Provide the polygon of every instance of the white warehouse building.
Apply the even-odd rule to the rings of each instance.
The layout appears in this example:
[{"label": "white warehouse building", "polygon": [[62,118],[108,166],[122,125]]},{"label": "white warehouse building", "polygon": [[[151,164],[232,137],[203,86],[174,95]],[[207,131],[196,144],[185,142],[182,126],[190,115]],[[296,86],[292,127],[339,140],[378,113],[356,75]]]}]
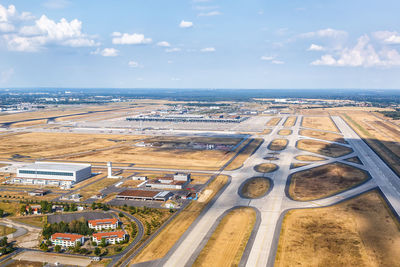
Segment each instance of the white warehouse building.
[{"label": "white warehouse building", "polygon": [[17,176],[13,179],[12,183],[43,185],[57,186],[66,187],[70,187],[74,184],[91,177],[91,165],[89,164],[63,163],[53,162],[34,162],[36,163],[21,167],[17,169]]}]

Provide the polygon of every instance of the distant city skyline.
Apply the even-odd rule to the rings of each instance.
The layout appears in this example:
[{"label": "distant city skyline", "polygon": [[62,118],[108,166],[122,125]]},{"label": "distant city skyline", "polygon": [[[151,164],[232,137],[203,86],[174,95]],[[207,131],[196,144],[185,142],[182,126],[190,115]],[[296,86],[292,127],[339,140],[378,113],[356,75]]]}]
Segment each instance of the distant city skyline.
[{"label": "distant city skyline", "polygon": [[79,1],[75,0],[0,1],[0,88],[16,87],[111,88],[230,88],[234,89],[305,88],[365,88],[400,89],[400,22],[398,18],[400,2],[392,0],[375,1],[371,0],[295,1],[192,0],[188,1],[167,0],[139,1],[118,0],[114,1],[96,0]]}]

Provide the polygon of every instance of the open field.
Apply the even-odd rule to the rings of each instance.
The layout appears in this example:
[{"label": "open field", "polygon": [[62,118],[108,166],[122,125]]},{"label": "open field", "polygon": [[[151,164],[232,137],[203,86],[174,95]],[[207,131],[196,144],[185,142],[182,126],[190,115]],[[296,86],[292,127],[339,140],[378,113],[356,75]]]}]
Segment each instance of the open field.
[{"label": "open field", "polygon": [[280,159],[278,157],[268,156],[263,158],[266,160],[270,160],[271,161]]},{"label": "open field", "polygon": [[18,202],[13,202],[9,201],[9,203],[5,202],[5,200],[2,202],[0,202],[0,209],[1,209],[5,212],[11,215],[17,215],[19,213],[21,204],[17,203]]},{"label": "open field", "polygon": [[295,122],[296,124],[297,117],[293,116],[289,116],[291,117],[288,117],[284,123],[284,127],[290,127],[294,126]]},{"label": "open field", "polygon": [[274,171],[277,170],[278,166],[276,164],[272,163],[263,163],[258,165],[257,165],[253,168],[258,172],[265,173],[269,173]]},{"label": "open field", "polygon": [[231,211],[222,219],[212,235],[194,263],[193,266],[238,266],[242,257],[245,248],[255,223],[256,215],[255,211],[251,208],[238,208]]},{"label": "open field", "polygon": [[279,131],[278,134],[282,136],[287,136],[293,133],[292,132],[292,131],[287,129],[283,129]]},{"label": "open field", "polygon": [[313,200],[333,195],[334,194],[343,191],[359,184],[369,178],[368,174],[363,170],[341,163],[332,163],[294,173],[291,178],[291,181],[289,191],[290,196],[295,200],[305,201],[308,200]]},{"label": "open field", "polygon": [[300,135],[324,140],[337,142],[342,143],[346,143],[342,135],[329,132],[318,131],[306,129],[300,131]]},{"label": "open field", "polygon": [[85,187],[77,192],[75,193],[79,193],[82,197],[82,200],[85,200],[91,197],[92,196],[97,194],[102,190],[113,184],[118,182],[119,180],[120,179],[107,178],[103,178],[105,179],[101,179],[94,183],[86,187]]},{"label": "open field", "polygon": [[279,117],[274,117],[270,119],[266,124],[266,126],[276,126],[281,120],[281,118]]},{"label": "open field", "polygon": [[0,225],[0,236],[6,236],[15,232],[16,230],[16,229],[5,226],[4,225]]},{"label": "open field", "polygon": [[[67,160],[73,161],[96,162],[105,162],[109,161],[123,163],[133,163],[139,167],[148,167],[173,168],[196,169],[205,169],[216,170],[223,166],[244,144],[242,144],[233,151],[213,150],[184,149],[174,148],[169,146],[168,148],[158,147],[142,147],[130,145],[124,145],[104,150],[86,153],[64,157]],[[230,145],[236,144],[239,139],[227,138],[208,138],[203,141],[219,143]],[[179,142],[190,142],[193,137],[178,137]]]},{"label": "open field", "polygon": [[304,117],[302,122],[302,126],[307,128],[311,128],[321,130],[336,132],[340,132],[339,131],[336,126],[333,122],[331,118],[329,116],[319,117],[313,117],[309,116],[311,117]]},{"label": "open field", "polygon": [[11,219],[14,221],[19,222],[30,225],[42,228],[47,222],[47,216],[45,215],[40,215],[38,216],[34,215],[32,216],[26,216],[10,218]]},{"label": "open field", "polygon": [[56,263],[64,265],[82,266],[86,266],[90,264],[91,260],[90,259],[86,257],[74,256],[58,254],[49,253],[34,251],[26,251],[24,252],[19,254],[14,257],[15,260],[20,261],[20,260],[27,261],[31,261],[43,263],[45,262],[53,264],[57,264]]},{"label": "open field", "polygon": [[271,133],[273,131],[270,129],[264,129],[262,133],[259,133],[259,135],[267,135]]},{"label": "open field", "polygon": [[226,170],[234,170],[242,166],[244,161],[255,152],[255,151],[260,145],[263,141],[263,139],[257,138],[256,138],[228,165],[225,169]]},{"label": "open field", "polygon": [[205,188],[200,197],[199,201],[193,201],[172,220],[132,261],[131,264],[158,259],[164,257],[166,254],[178,240],[182,235],[199,215],[204,208],[220,189],[229,181],[227,176],[220,175]]},{"label": "open field", "polygon": [[280,151],[286,148],[287,144],[288,144],[288,140],[286,139],[275,139],[268,145],[268,149],[274,151]]},{"label": "open field", "polygon": [[270,183],[268,179],[261,177],[257,177],[249,180],[244,184],[241,190],[241,193],[244,197],[249,198],[258,198],[262,196],[268,191],[270,187]]},{"label": "open field", "polygon": [[83,134],[69,133],[48,133],[44,132],[38,133],[33,132],[31,133],[24,133],[16,135],[4,136],[0,136],[0,158],[24,157],[29,159],[48,158],[52,158],[75,153],[85,152],[112,147],[125,143],[130,144],[134,141],[143,138],[142,136],[120,135]]},{"label": "open field", "polygon": [[354,157],[353,157],[346,159],[346,161],[358,164],[362,164],[361,160],[356,156]]},{"label": "open field", "polygon": [[366,143],[373,148],[373,150],[400,176],[400,129],[398,125],[388,120],[384,120],[379,116],[372,112],[360,111],[344,111],[343,110],[332,112],[332,114],[339,115],[349,124]]},{"label": "open field", "polygon": [[287,213],[283,221],[275,267],[303,266],[399,266],[400,244],[400,232],[399,223],[389,209],[386,203],[377,191],[372,191],[330,207],[300,210],[293,210]]},{"label": "open field", "polygon": [[5,265],[8,267],[43,267],[43,263],[41,262],[36,262],[23,260],[19,260],[17,261],[13,261],[12,263]]},{"label": "open field", "polygon": [[304,140],[299,140],[297,143],[297,148],[301,150],[307,151],[319,154],[330,157],[340,157],[350,153],[354,151],[350,148],[343,146],[335,144],[325,142],[321,141],[311,140],[302,139]]},{"label": "open field", "polygon": [[321,161],[326,159],[321,157],[310,155],[300,155],[295,157],[296,160],[305,161]]},{"label": "open field", "polygon": [[298,168],[301,167],[309,165],[309,163],[292,163],[290,167],[290,169]]}]

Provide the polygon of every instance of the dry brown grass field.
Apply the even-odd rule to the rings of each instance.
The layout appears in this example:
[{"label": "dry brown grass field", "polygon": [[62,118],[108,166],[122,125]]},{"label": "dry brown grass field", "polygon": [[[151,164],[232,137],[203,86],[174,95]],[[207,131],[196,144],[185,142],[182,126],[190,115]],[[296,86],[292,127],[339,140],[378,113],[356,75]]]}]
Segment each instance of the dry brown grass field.
[{"label": "dry brown grass field", "polygon": [[105,178],[100,180],[90,185],[83,188],[76,192],[74,193],[78,193],[82,196],[82,200],[86,200],[92,196],[97,194],[103,189],[119,181],[119,179]]},{"label": "dry brown grass field", "polygon": [[38,216],[35,215],[31,216],[23,216],[10,218],[14,221],[19,222],[41,228],[47,223],[47,216],[40,215]]},{"label": "dry brown grass field", "polygon": [[292,163],[290,167],[290,169],[293,169],[309,165],[309,163]]},{"label": "dry brown grass field", "polygon": [[323,155],[323,156],[334,157],[340,157],[350,153],[354,151],[350,148],[343,146],[335,144],[333,144],[321,141],[303,139],[297,142],[297,147],[298,149]]},{"label": "dry brown grass field", "polygon": [[314,138],[337,142],[341,143],[345,143],[345,141],[342,135],[333,133],[320,131],[311,130],[305,129],[307,130],[302,130],[300,131],[300,135],[301,135]]},{"label": "dry brown grass field", "polygon": [[275,164],[271,163],[264,163],[257,165],[253,168],[258,172],[265,173],[269,173],[274,171],[279,167]]},{"label": "dry brown grass field", "polygon": [[308,200],[313,200],[333,195],[334,194],[340,192],[357,185],[369,178],[368,174],[363,170],[341,163],[332,163],[294,173],[291,178],[291,181],[289,191],[290,196],[295,200],[305,201]]},{"label": "dry brown grass field", "polygon": [[362,164],[361,160],[356,156],[354,157],[353,157],[346,159],[346,161],[358,164]]},{"label": "dry brown grass field", "polygon": [[266,126],[276,126],[281,120],[281,118],[279,117],[274,117],[270,119],[266,124]]},{"label": "dry brown grass field", "polygon": [[193,201],[172,220],[169,224],[165,226],[159,234],[132,260],[131,264],[158,259],[164,257],[167,253],[198,216],[204,208],[215,195],[228,181],[228,176],[220,175],[204,189],[198,201]]},{"label": "dry brown grass field", "polygon": [[309,116],[311,117],[304,117],[302,122],[302,126],[307,128],[311,128],[315,129],[328,131],[339,132],[339,131],[336,126],[333,122],[329,116],[319,117],[313,117]]},{"label": "dry brown grass field", "polygon": [[295,122],[296,124],[297,117],[293,116],[289,116],[291,117],[288,117],[284,123],[284,127],[290,127],[294,126]]},{"label": "dry brown grass field", "polygon": [[86,152],[97,149],[102,149],[115,146],[125,142],[131,144],[132,142],[143,138],[143,136],[119,135],[84,134],[66,133],[44,133],[46,132],[37,133],[31,132],[33,133],[25,133],[17,135],[4,136],[0,136],[0,158],[11,158],[12,156],[17,154],[35,159],[40,158],[51,158],[66,155],[72,153]]},{"label": "dry brown grass field", "polygon": [[324,266],[399,266],[400,244],[400,232],[399,223],[390,210],[384,200],[378,192],[372,191],[330,207],[290,211],[284,218],[279,243],[278,252],[275,263],[276,267],[307,266],[313,267]]},{"label": "dry brown grass field", "polygon": [[271,133],[273,131],[270,129],[264,129],[262,133],[259,133],[259,135],[267,135]]},{"label": "dry brown grass field", "polygon": [[296,156],[295,159],[302,161],[319,161],[326,160],[325,158],[311,155],[298,155],[300,156]]},{"label": "dry brown grass field", "polygon": [[274,151],[280,151],[286,148],[287,144],[288,144],[288,140],[286,139],[275,139],[268,145],[268,149]]},{"label": "dry brown grass field", "polygon": [[333,115],[339,115],[356,131],[359,136],[365,140],[382,159],[400,176],[400,127],[392,121],[388,119],[384,119],[379,115],[373,112],[360,111],[354,110],[355,111],[341,110],[330,111]]},{"label": "dry brown grass field", "polygon": [[193,266],[238,266],[242,257],[245,248],[255,223],[256,215],[255,211],[251,208],[238,208],[231,211],[222,219],[212,235],[194,263]]},{"label": "dry brown grass field", "polygon": [[6,236],[15,232],[16,230],[16,229],[1,225],[0,226],[0,236]]},{"label": "dry brown grass field", "polygon": [[268,191],[270,187],[270,183],[268,179],[261,177],[257,177],[249,180],[243,185],[241,192],[242,195],[247,198],[257,198],[262,196]]},{"label": "dry brown grass field", "polygon": [[278,134],[282,136],[287,136],[292,134],[292,131],[287,129],[283,129],[279,131]]},{"label": "dry brown grass field", "polygon": [[[224,169],[227,170],[234,170],[242,166],[244,161],[249,157],[250,157],[253,152],[258,148],[263,141],[263,139],[257,138],[255,138],[236,158]],[[237,149],[240,149],[246,143],[244,143]]]},{"label": "dry brown grass field", "polygon": [[278,157],[268,156],[263,159],[268,160],[270,160],[271,161],[280,159]]}]

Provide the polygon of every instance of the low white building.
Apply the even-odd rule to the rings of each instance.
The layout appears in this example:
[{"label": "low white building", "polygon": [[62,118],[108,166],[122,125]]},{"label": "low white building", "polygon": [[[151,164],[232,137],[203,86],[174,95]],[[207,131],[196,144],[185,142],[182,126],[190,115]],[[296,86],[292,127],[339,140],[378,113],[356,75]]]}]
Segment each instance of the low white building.
[{"label": "low white building", "polygon": [[98,231],[104,229],[116,229],[118,226],[118,222],[119,222],[116,218],[112,218],[110,219],[101,219],[89,220],[88,223],[89,228],[94,229]]},{"label": "low white building", "polygon": [[76,246],[79,241],[82,246],[84,243],[84,235],[65,233],[56,233],[51,236],[50,241],[51,241],[53,245],[58,245],[64,247],[69,247]]},{"label": "low white building", "polygon": [[116,244],[116,243],[124,241],[126,237],[126,235],[124,231],[112,231],[114,232],[110,232],[94,233],[91,239],[99,245],[101,243],[102,239],[105,239],[106,244]]}]

